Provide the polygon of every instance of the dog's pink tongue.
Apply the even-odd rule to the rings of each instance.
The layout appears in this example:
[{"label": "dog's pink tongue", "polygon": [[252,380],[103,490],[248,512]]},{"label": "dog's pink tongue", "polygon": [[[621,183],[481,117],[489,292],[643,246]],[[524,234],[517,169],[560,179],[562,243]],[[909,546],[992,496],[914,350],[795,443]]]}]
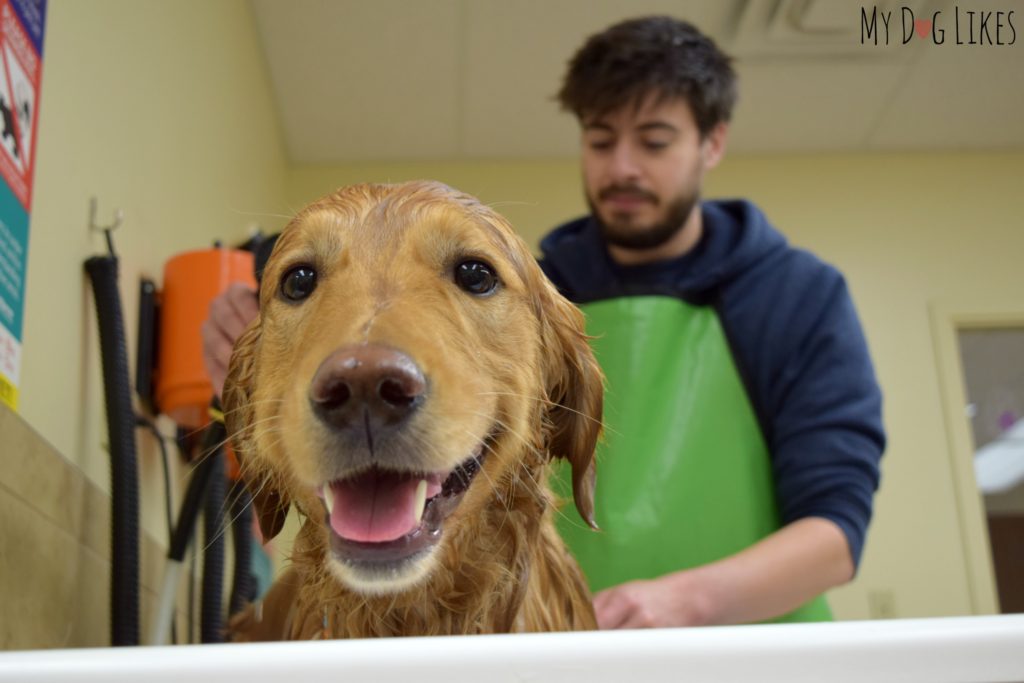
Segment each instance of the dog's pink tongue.
[{"label": "dog's pink tongue", "polygon": [[330,519],[331,528],[341,537],[352,541],[376,543],[394,540],[412,532],[418,525],[416,491],[419,479],[371,470],[368,474],[329,484],[333,495],[333,508]]}]

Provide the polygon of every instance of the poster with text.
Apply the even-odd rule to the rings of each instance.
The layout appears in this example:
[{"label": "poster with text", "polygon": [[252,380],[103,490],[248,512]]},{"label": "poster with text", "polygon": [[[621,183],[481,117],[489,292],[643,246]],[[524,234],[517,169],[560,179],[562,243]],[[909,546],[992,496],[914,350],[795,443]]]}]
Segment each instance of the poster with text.
[{"label": "poster with text", "polygon": [[38,109],[42,66],[46,0],[0,0],[0,131],[0,403],[17,408],[21,359],[26,275],[35,145],[37,137]]}]

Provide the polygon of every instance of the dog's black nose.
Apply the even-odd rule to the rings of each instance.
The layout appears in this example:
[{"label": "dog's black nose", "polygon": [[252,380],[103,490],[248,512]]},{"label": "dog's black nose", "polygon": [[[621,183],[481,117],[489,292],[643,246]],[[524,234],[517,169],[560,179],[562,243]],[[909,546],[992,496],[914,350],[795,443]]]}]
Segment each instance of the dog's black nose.
[{"label": "dog's black nose", "polygon": [[310,401],[317,416],[326,423],[337,428],[377,428],[396,425],[407,418],[423,402],[426,391],[426,380],[415,362],[407,355],[391,348],[374,345],[365,345],[339,349],[326,358],[315,373],[310,390]]}]

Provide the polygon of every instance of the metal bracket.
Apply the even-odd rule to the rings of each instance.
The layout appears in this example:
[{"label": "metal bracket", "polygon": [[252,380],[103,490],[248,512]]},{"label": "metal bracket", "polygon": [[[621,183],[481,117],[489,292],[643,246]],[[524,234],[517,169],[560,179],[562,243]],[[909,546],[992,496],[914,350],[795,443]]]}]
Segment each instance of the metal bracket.
[{"label": "metal bracket", "polygon": [[111,236],[112,231],[120,227],[123,221],[123,211],[119,208],[115,210],[114,221],[111,225],[103,226],[97,225],[96,221],[97,207],[97,198],[94,196],[90,198],[90,211],[89,226],[91,230],[100,231],[104,233],[106,239],[109,252],[111,257],[116,257]]}]

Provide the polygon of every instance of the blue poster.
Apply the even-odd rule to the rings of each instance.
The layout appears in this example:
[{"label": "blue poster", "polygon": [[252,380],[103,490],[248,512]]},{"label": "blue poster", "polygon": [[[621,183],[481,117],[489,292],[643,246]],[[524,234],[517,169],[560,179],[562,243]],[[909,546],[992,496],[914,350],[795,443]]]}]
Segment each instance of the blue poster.
[{"label": "blue poster", "polygon": [[27,262],[28,230],[28,216],[6,183],[0,182],[0,400],[12,408],[16,407],[20,363],[25,274]]}]

